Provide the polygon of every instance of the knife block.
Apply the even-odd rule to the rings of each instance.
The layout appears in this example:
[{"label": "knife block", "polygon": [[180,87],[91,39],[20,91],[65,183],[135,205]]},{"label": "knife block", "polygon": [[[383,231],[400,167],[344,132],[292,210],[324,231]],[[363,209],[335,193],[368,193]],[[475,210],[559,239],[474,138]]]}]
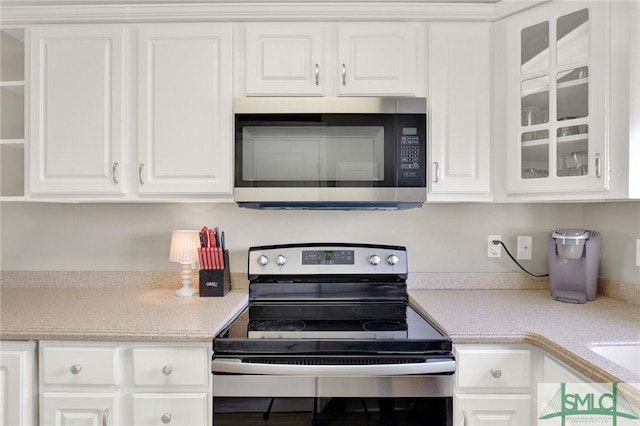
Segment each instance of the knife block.
[{"label": "knife block", "polygon": [[225,269],[214,270],[199,270],[199,295],[202,297],[223,297],[228,293],[231,287],[231,283],[229,265],[229,258],[228,249],[223,252]]}]

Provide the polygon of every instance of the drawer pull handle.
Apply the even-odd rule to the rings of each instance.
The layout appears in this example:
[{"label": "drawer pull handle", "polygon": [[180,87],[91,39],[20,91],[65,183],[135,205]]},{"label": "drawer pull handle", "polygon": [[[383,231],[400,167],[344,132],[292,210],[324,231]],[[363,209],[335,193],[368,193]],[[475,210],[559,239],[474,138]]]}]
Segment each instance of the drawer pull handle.
[{"label": "drawer pull handle", "polygon": [[102,426],[107,426],[107,419],[109,411],[109,409],[105,409],[102,414]]},{"label": "drawer pull handle", "polygon": [[319,68],[319,64],[315,64],[315,85],[318,86],[319,86],[319,76],[320,72]]},{"label": "drawer pull handle", "polygon": [[463,418],[463,426],[467,426],[468,422],[467,424],[467,412],[463,410],[462,412]]},{"label": "drawer pull handle", "polygon": [[139,183],[142,185],[144,185],[143,174],[144,163],[140,163],[139,166]]},{"label": "drawer pull handle", "polygon": [[345,86],[346,86],[346,72],[347,72],[346,68],[346,64],[342,64],[342,85]]},{"label": "drawer pull handle", "polygon": [[78,364],[74,364],[76,365],[72,365],[69,370],[70,370],[71,374],[75,375],[79,374],[82,369],[82,366]]},{"label": "drawer pull handle", "polygon": [[162,373],[167,376],[169,376],[172,372],[172,367],[168,365],[167,365],[162,368]]},{"label": "drawer pull handle", "polygon": [[170,413],[166,413],[161,416],[161,421],[165,424],[166,424],[170,423],[172,419],[172,415]]},{"label": "drawer pull handle", "polygon": [[502,373],[500,369],[491,369],[491,374],[493,378],[497,379],[501,377]]}]

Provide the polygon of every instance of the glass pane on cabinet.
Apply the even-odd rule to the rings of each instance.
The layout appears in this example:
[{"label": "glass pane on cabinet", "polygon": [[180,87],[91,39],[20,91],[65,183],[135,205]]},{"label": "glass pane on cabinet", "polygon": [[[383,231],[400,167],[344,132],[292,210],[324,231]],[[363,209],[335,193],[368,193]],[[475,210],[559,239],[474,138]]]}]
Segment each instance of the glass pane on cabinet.
[{"label": "glass pane on cabinet", "polygon": [[525,74],[538,71],[545,70],[549,67],[550,60],[549,41],[549,21],[543,22],[526,28],[521,31],[521,72]]},{"label": "glass pane on cabinet", "polygon": [[548,178],[549,174],[549,129],[521,133],[521,143],[522,179]]},{"label": "glass pane on cabinet", "polygon": [[589,58],[589,9],[583,9],[561,17],[557,21],[557,64],[560,65],[572,63],[585,60]]},{"label": "glass pane on cabinet", "polygon": [[521,124],[523,127],[536,125],[549,122],[549,76],[543,76],[537,78],[526,80],[522,82],[521,103],[521,109],[522,113]]},{"label": "glass pane on cabinet", "polygon": [[569,120],[588,116],[588,106],[589,102],[588,95],[588,88],[589,84],[588,79],[590,69],[586,66],[562,72],[557,75],[557,121]]},{"label": "glass pane on cabinet", "polygon": [[578,176],[583,176],[588,174],[588,156],[589,152],[588,135],[588,124],[559,127],[557,130],[557,177]]}]

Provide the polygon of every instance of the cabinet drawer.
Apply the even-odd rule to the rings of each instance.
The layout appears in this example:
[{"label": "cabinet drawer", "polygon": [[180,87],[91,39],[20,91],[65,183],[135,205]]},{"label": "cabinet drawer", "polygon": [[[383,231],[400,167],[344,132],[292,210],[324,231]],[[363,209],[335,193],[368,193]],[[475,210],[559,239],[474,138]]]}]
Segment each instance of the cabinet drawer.
[{"label": "cabinet drawer", "polygon": [[168,394],[133,394],[133,424],[140,426],[162,425],[166,424],[174,425],[206,426],[208,424],[207,420],[208,406],[207,402],[208,398],[206,393]]},{"label": "cabinet drawer", "polygon": [[165,386],[169,385],[184,386],[203,386],[208,384],[208,378],[211,373],[207,348],[133,348],[134,385]]},{"label": "cabinet drawer", "polygon": [[118,349],[114,347],[74,347],[70,346],[60,347],[54,346],[48,347],[44,346],[42,350],[43,384],[81,384],[104,385],[118,385]]},{"label": "cabinet drawer", "polygon": [[470,387],[499,388],[521,388],[530,386],[531,368],[531,355],[529,350],[507,349],[503,350],[467,349],[463,348],[457,350],[458,369],[457,376],[458,388]]}]

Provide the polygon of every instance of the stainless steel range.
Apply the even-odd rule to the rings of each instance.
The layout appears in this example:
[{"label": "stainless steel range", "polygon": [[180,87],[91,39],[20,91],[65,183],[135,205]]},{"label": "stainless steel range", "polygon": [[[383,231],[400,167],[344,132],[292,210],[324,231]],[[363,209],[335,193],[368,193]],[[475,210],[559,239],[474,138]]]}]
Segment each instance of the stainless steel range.
[{"label": "stainless steel range", "polygon": [[456,367],[450,338],[412,307],[407,294],[407,255],[405,247],[361,244],[315,244],[311,243],[254,247],[249,249],[249,303],[247,308],[213,340],[213,363],[214,425],[357,425],[452,425],[453,374]]}]

